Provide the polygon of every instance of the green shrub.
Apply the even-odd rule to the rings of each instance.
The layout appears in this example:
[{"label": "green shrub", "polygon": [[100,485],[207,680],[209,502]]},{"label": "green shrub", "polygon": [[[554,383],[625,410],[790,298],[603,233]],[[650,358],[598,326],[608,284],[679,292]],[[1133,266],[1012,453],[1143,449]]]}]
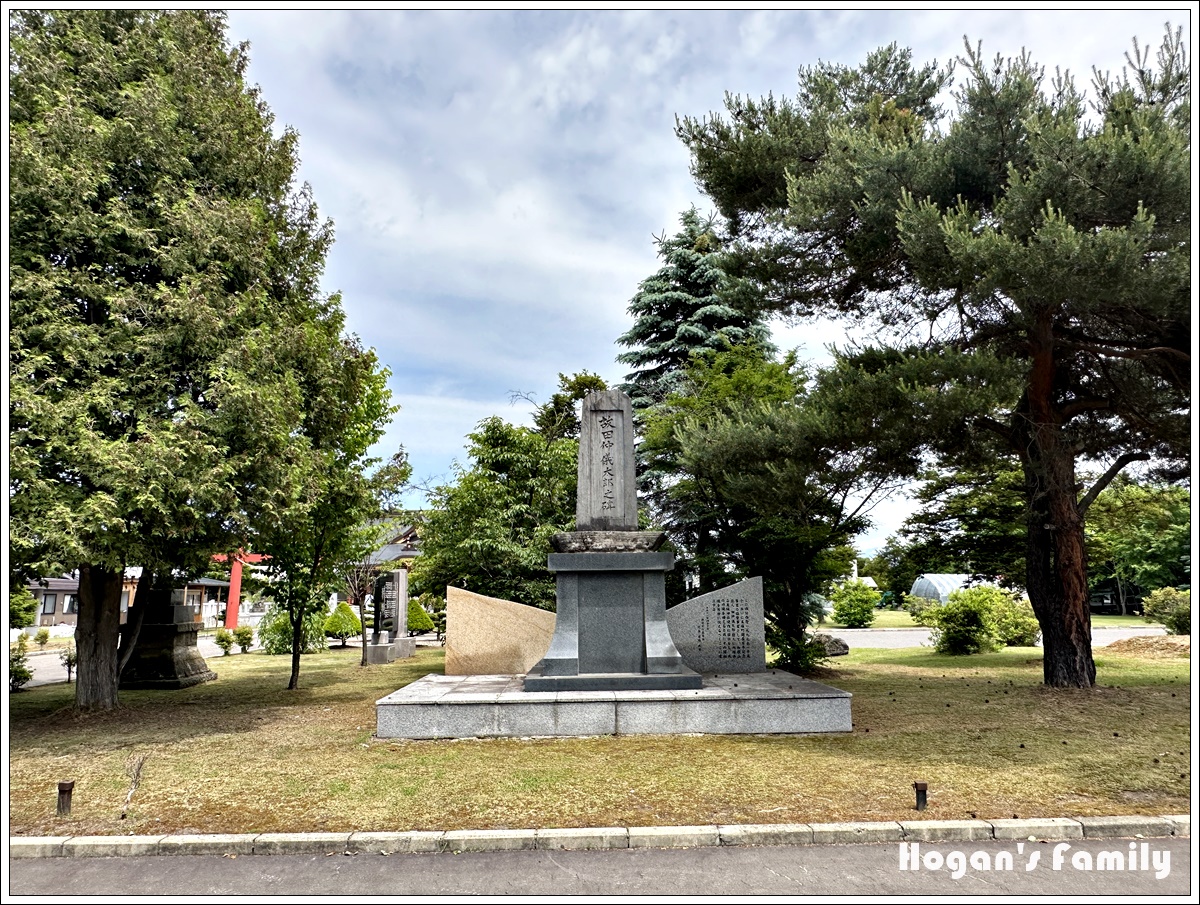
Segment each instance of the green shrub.
[{"label": "green shrub", "polygon": [[326,618],[323,628],[326,636],[336,638],[342,641],[341,647],[347,647],[347,638],[362,635],[362,623],[348,603],[343,601],[339,603],[332,613]]},{"label": "green shrub", "polygon": [[446,628],[446,603],[445,598],[431,593],[427,592],[417,598],[418,602],[428,613],[438,640],[444,640]]},{"label": "green shrub", "polygon": [[46,627],[42,627],[37,630],[34,639],[40,649],[44,649],[45,645],[50,641],[50,630]]},{"label": "green shrub", "polygon": [[[264,615],[258,626],[258,636],[263,649],[268,654],[275,655],[290,654],[292,645],[292,631],[291,622],[286,609],[275,602]],[[310,614],[304,621],[302,637],[302,653],[310,653],[326,649],[327,645],[324,631],[325,611],[318,610]]]},{"label": "green shrub", "polygon": [[1012,593],[993,586],[979,586],[951,592],[945,605],[924,607],[921,611],[923,623],[934,629],[932,637],[936,651],[952,654],[967,654],[994,650],[1002,646],[1035,646],[1041,630],[1029,604],[1016,598]]},{"label": "green shrub", "polygon": [[233,634],[235,642],[240,648],[241,653],[247,653],[252,645],[254,638],[254,630],[252,626],[246,625],[240,625],[233,630]]},{"label": "green shrub", "polygon": [[1174,609],[1166,618],[1164,623],[1169,634],[1178,635],[1190,635],[1190,602],[1186,601]]},{"label": "green shrub", "polygon": [[875,621],[875,608],[880,599],[879,592],[860,581],[849,581],[835,588],[831,594],[834,620],[841,625],[852,628],[869,627]]},{"label": "green shrub", "polygon": [[78,662],[78,654],[72,639],[61,652],[59,656],[60,662],[67,670],[67,682],[71,683],[73,674]]},{"label": "green shrub", "polygon": [[805,634],[799,643],[768,625],[767,630],[767,644],[777,653],[777,657],[770,667],[800,674],[811,672],[822,664],[829,656],[824,645]]},{"label": "green shrub", "polygon": [[1030,604],[1006,593],[1003,599],[997,598],[995,605],[999,641],[1006,646],[1015,646],[1031,647],[1036,646],[1041,633],[1039,624]]},{"label": "green shrub", "polygon": [[430,616],[421,605],[418,599],[410,599],[408,603],[407,628],[410,635],[434,630],[435,626]]},{"label": "green shrub", "polygon": [[10,691],[17,691],[31,680],[33,676],[27,661],[27,649],[28,643],[26,634],[21,632],[14,648],[10,648],[10,662],[9,666],[10,682]]},{"label": "green shrub", "polygon": [[[1143,606],[1144,618],[1148,621],[1164,624],[1169,634],[1190,634],[1190,592],[1168,587],[1155,590],[1145,598]],[[1183,627],[1179,631],[1176,626]]]},{"label": "green shrub", "polygon": [[233,633],[224,627],[219,627],[216,632],[214,640],[216,644],[222,651],[223,656],[229,656],[234,642],[234,638]]},{"label": "green shrub", "polygon": [[1000,645],[995,616],[990,606],[982,605],[971,599],[956,599],[953,591],[947,604],[925,611],[933,630],[932,639],[935,650],[941,653],[963,655],[996,650]]},{"label": "green shrub", "polygon": [[932,626],[930,620],[930,610],[941,606],[941,601],[937,599],[904,595],[902,607],[912,618],[915,624],[923,626]]}]

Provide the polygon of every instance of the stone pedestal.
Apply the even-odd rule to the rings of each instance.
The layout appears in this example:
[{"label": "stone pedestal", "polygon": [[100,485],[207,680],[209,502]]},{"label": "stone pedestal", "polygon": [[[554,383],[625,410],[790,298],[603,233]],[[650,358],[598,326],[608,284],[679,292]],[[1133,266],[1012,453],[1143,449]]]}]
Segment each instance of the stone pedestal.
[{"label": "stone pedestal", "polygon": [[402,637],[390,638],[387,631],[378,632],[380,640],[367,642],[366,657],[367,663],[373,665],[390,663],[398,659],[405,659],[414,655],[416,644],[416,639],[408,637]]},{"label": "stone pedestal", "polygon": [[704,687],[692,690],[570,691],[531,693],[522,689],[522,676],[453,676],[429,675],[377,701],[377,735],[381,738],[429,739],[487,737],[571,737],[613,734],[782,734],[843,733],[852,731],[850,694],[779,670],[747,675],[706,675]]},{"label": "stone pedestal", "polygon": [[201,625],[198,621],[166,624],[145,624],[141,627],[135,649],[120,678],[119,689],[179,689],[214,680],[218,675],[210,669],[196,646]]},{"label": "stone pedestal", "polygon": [[390,640],[388,631],[376,631],[366,646],[366,663],[373,665],[391,663],[396,657],[395,650]]},{"label": "stone pedestal", "polygon": [[527,674],[523,687],[528,691],[578,690],[582,691],[701,688],[701,675],[687,668],[673,642],[666,621],[664,576],[675,564],[671,553],[632,552],[552,553],[547,562],[557,578],[557,611],[554,634],[545,657]]}]

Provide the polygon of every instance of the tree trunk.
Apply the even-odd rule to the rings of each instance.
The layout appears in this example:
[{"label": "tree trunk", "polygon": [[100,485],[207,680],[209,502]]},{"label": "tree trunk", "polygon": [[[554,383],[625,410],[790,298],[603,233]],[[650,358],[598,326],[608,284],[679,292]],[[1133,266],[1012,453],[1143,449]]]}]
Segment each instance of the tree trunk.
[{"label": "tree trunk", "polygon": [[360,614],[360,619],[362,630],[361,638],[362,642],[361,657],[361,663],[360,665],[364,667],[368,665],[367,652],[368,637],[367,634],[367,621],[366,594],[358,599]]},{"label": "tree trunk", "polygon": [[1078,501],[1075,474],[1075,453],[1062,429],[1063,417],[1056,403],[1054,340],[1048,314],[1039,318],[1033,337],[1033,361],[1026,398],[1027,413],[1018,413],[1026,427],[1016,433],[1024,438],[1018,449],[1024,467],[1028,513],[1027,552],[1027,591],[1042,630],[1045,684],[1057,687],[1093,687],[1096,673],[1092,653],[1083,516]]},{"label": "tree trunk", "polygon": [[298,615],[289,604],[289,613],[292,630],[292,655],[290,679],[287,689],[294,690],[298,688],[298,680],[300,668],[300,659],[304,644],[304,620],[302,612]]},{"label": "tree trunk", "polygon": [[99,565],[84,565],[79,568],[79,604],[75,640],[78,657],[76,688],[76,708],[83,711],[110,710],[118,706],[118,639],[120,627],[120,602],[124,570],[107,568]]}]

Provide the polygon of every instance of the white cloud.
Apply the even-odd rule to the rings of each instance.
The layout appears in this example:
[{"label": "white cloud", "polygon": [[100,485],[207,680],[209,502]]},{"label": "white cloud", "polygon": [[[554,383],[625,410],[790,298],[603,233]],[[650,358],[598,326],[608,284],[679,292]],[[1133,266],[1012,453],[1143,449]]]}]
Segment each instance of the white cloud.
[{"label": "white cloud", "polygon": [[[629,325],[624,310],[638,283],[658,267],[651,235],[677,231],[679,213],[695,202],[705,213],[713,207],[693,186],[687,151],[674,135],[675,114],[699,116],[721,108],[724,93],[792,95],[798,67],[823,59],[856,65],[874,48],[892,41],[914,48],[914,60],[945,62],[963,52],[962,35],[984,40],[984,53],[1014,55],[1027,46],[1038,61],[1069,66],[1085,88],[1094,62],[1116,71],[1133,35],[1157,47],[1165,17],[1187,24],[1182,11],[1089,10],[755,11],[234,11],[229,12],[230,39],[252,41],[250,74],[282,125],[299,131],[303,171],[324,214],[335,219],[338,239],[328,262],[326,287],[343,290],[349,323],[392,369],[402,412],[387,441],[403,442],[427,473],[447,474],[468,430],[489,413],[515,419],[507,391],[553,392],[558,373],[590,369],[611,380],[623,377],[614,341]],[[826,343],[845,341],[844,325],[812,324],[777,330],[780,347],[803,344],[802,356],[820,360]]]}]

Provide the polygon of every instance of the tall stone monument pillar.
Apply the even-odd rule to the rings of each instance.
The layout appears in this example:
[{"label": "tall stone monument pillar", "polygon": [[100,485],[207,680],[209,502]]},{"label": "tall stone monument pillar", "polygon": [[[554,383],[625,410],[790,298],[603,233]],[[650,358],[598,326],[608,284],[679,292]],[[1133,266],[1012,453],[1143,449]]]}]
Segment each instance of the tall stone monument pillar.
[{"label": "tall stone monument pillar", "polygon": [[631,402],[625,394],[614,390],[590,393],[582,403],[578,477],[577,531],[558,534],[551,540],[557,552],[549,556],[548,565],[557,580],[557,614],[554,634],[545,657],[525,676],[524,687],[527,691],[566,690],[680,689],[701,687],[701,675],[687,668],[673,642],[666,622],[665,573],[674,567],[674,554],[655,552],[665,539],[663,533],[638,531]]}]

